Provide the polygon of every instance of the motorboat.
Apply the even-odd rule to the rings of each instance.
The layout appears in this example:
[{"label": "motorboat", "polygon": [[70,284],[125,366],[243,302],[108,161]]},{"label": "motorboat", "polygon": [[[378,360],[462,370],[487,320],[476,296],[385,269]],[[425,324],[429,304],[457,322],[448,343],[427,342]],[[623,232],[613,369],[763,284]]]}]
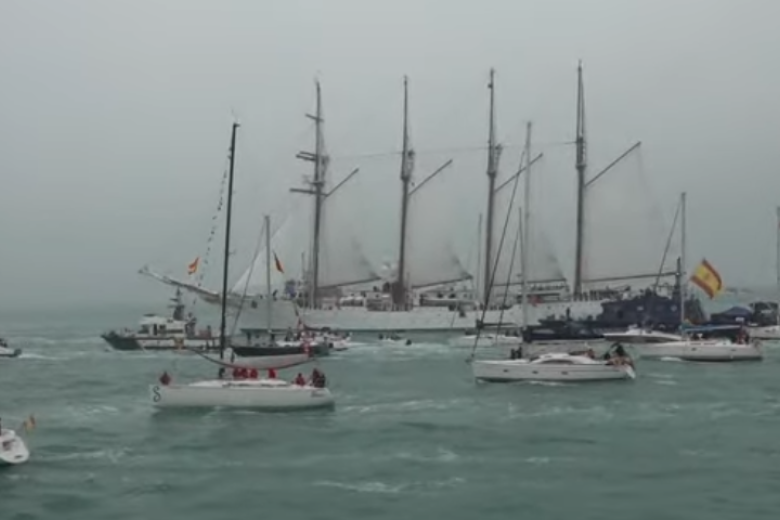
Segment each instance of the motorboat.
[{"label": "motorboat", "polygon": [[768,326],[748,326],[747,329],[750,337],[760,340],[780,340],[780,325],[770,325]]},{"label": "motorboat", "polygon": [[520,358],[505,360],[472,360],[472,371],[476,380],[491,382],[539,381],[553,381],[557,382],[574,381],[601,381],[634,379],[636,375],[632,361],[626,356],[618,356],[607,359],[598,359],[585,354],[551,353],[532,358]]},{"label": "motorboat", "polygon": [[9,466],[22,464],[28,461],[30,455],[27,447],[24,441],[14,430],[8,429],[0,429],[0,466]]},{"label": "motorboat", "polygon": [[113,349],[123,351],[153,351],[187,349],[201,351],[214,351],[219,349],[219,336],[212,333],[211,326],[197,332],[195,328],[197,321],[191,312],[185,317],[185,306],[182,300],[181,291],[177,289],[176,294],[172,301],[173,314],[169,317],[153,314],[146,314],[141,319],[137,330],[114,330],[100,335]]},{"label": "motorboat", "polygon": [[200,381],[188,384],[158,384],[150,386],[150,395],[154,406],[161,408],[186,408],[209,407],[246,408],[271,411],[287,411],[322,408],[331,408],[335,406],[335,400],[329,389],[309,383],[300,385],[277,379],[256,379],[222,380],[221,379]]},{"label": "motorboat", "polygon": [[635,326],[630,326],[627,330],[616,332],[604,332],[603,335],[605,340],[612,342],[628,343],[632,344],[649,343],[659,343],[679,341],[683,339],[683,335],[668,332]]},{"label": "motorboat", "polygon": [[632,349],[640,358],[651,359],[673,358],[688,361],[717,362],[752,361],[759,361],[763,359],[763,354],[759,342],[755,340],[750,342],[735,342],[729,339],[703,339],[687,338],[682,340],[663,343],[648,343],[632,345]]},{"label": "motorboat", "polygon": [[2,338],[0,338],[0,358],[15,358],[21,356],[22,350],[18,348],[11,348],[6,341]]},{"label": "motorboat", "polygon": [[449,344],[456,347],[474,347],[475,343],[479,347],[508,346],[515,346],[523,342],[521,337],[502,334],[496,334],[490,333],[477,335],[468,333],[461,336],[450,339]]}]

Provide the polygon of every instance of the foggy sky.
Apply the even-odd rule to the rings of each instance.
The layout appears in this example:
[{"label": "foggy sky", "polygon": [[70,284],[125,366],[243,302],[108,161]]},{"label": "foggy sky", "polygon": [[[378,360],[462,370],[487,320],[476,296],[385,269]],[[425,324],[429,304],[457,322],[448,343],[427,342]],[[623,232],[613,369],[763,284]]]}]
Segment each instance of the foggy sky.
[{"label": "foggy sky", "polygon": [[[135,273],[145,263],[180,275],[195,256],[202,255],[216,205],[233,115],[242,123],[237,156],[233,279],[237,278],[254,249],[263,212],[281,216],[289,210],[286,193],[310,168],[293,157],[298,150],[311,148],[313,133],[303,114],[314,110],[313,79],[323,82],[328,148],[335,158],[396,151],[400,146],[402,76],[409,75],[412,95],[412,136],[418,149],[484,147],[487,129],[487,74],[495,66],[499,136],[508,146],[521,144],[525,121],[533,120],[539,149],[573,139],[577,61],[584,60],[590,160],[595,170],[638,139],[643,142],[642,156],[653,194],[670,221],[679,192],[688,191],[689,259],[707,258],[720,269],[726,285],[763,285],[775,282],[775,207],[780,203],[780,61],[779,4],[771,0],[482,0],[317,0],[0,1],[0,306],[94,302],[152,301],[166,292]],[[545,203],[568,212],[573,206],[574,166],[565,162],[567,169],[554,172],[561,194],[546,190]],[[568,214],[554,219],[550,233],[560,243],[571,243]],[[397,235],[396,213],[373,218],[391,243]],[[484,184],[484,151],[470,174],[478,187]],[[344,175],[360,160],[334,160],[334,175]],[[506,152],[507,163],[517,163],[516,152]],[[396,189],[397,167],[387,182]],[[395,190],[386,197],[396,204]]]}]

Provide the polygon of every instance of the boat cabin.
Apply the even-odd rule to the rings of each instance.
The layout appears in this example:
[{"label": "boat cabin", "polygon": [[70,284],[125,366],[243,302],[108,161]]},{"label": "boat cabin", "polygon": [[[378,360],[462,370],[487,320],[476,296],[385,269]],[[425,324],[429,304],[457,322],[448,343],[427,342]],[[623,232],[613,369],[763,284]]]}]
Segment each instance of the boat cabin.
[{"label": "boat cabin", "polygon": [[140,321],[139,326],[138,335],[154,337],[165,336],[187,336],[189,328],[187,322],[182,321],[151,314],[147,314]]}]

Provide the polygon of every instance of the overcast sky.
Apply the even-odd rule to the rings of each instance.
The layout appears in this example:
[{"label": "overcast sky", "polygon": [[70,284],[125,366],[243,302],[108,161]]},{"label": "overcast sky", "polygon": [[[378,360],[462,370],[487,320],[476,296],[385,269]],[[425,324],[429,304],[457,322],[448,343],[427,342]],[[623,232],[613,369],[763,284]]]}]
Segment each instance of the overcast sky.
[{"label": "overcast sky", "polygon": [[[381,240],[396,244],[396,190],[389,194],[374,182],[380,175],[357,156],[392,153],[400,147],[401,77],[409,75],[412,95],[412,135],[418,150],[485,146],[486,126],[488,69],[497,68],[498,124],[508,171],[515,165],[526,119],[534,120],[537,148],[550,156],[543,207],[564,265],[570,266],[574,170],[569,157],[556,164],[555,151],[573,137],[577,61],[584,60],[590,164],[593,170],[641,139],[643,170],[651,186],[646,196],[657,202],[669,222],[680,191],[688,191],[689,253],[692,260],[705,256],[720,269],[727,285],[770,284],[774,282],[776,207],[780,202],[780,60],[779,3],[772,0],[393,0],[255,0],[5,1],[0,9],[0,305],[153,300],[165,292],[135,273],[145,263],[182,276],[187,263],[203,253],[216,207],[233,114],[241,121],[236,179],[236,272],[254,249],[263,212],[280,219],[289,211],[288,187],[299,184],[309,166],[294,159],[297,150],[310,148],[313,132],[303,114],[313,109],[313,79],[322,80],[329,144],[336,177],[360,165],[362,188],[387,201],[387,210],[356,198],[350,202],[361,225],[366,214]],[[484,189],[484,151],[479,150],[452,174],[474,180],[475,190]],[[397,190],[397,158],[383,182]],[[630,245],[615,237],[614,255]],[[468,190],[481,205],[485,191]],[[462,232],[475,236],[476,221]]]}]

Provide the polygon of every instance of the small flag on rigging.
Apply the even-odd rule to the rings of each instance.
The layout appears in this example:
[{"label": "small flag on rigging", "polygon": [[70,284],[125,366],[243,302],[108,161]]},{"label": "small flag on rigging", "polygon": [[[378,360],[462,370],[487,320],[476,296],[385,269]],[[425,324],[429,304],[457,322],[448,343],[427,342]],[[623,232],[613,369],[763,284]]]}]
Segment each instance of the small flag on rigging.
[{"label": "small flag on rigging", "polygon": [[706,259],[702,259],[701,263],[698,265],[690,279],[692,283],[704,291],[711,300],[723,290],[723,284],[721,276],[718,272]]},{"label": "small flag on rigging", "polygon": [[188,274],[192,275],[196,273],[198,269],[199,265],[199,257],[196,257],[196,258],[193,262],[188,265]]},{"label": "small flag on rigging", "polygon": [[278,257],[275,252],[273,254],[275,263],[275,267],[278,272],[284,274],[283,266],[282,265]]}]

